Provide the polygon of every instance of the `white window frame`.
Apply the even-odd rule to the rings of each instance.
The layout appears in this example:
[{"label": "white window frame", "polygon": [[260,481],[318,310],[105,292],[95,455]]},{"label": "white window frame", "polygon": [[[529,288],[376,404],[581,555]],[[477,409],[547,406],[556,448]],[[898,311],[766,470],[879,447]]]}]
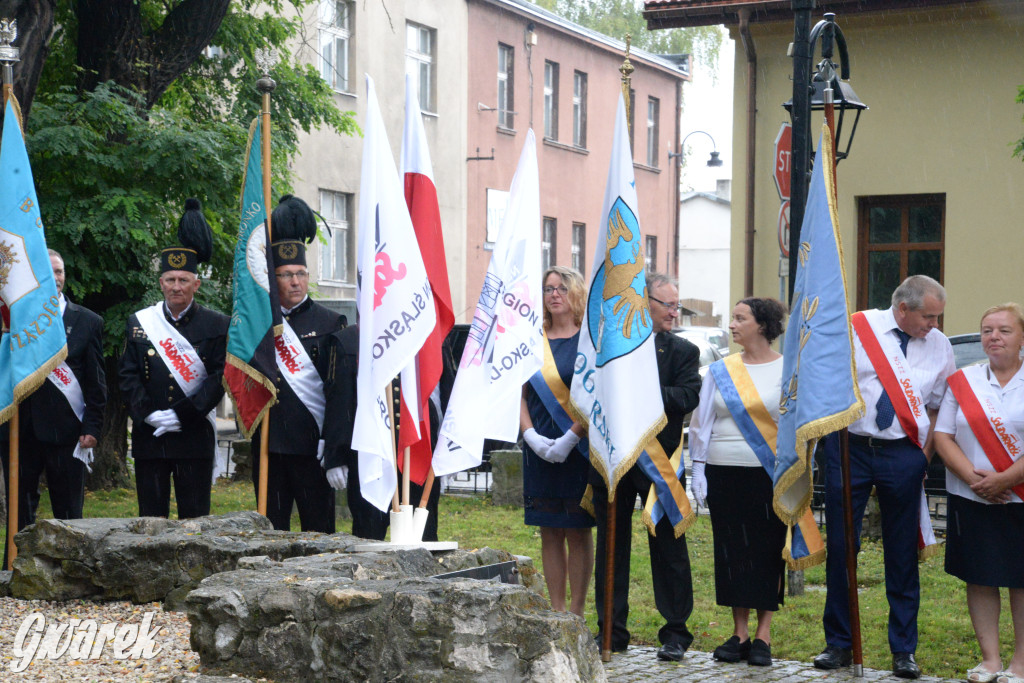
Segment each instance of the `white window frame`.
[{"label": "white window frame", "polygon": [[586,148],[586,138],[587,76],[586,72],[574,71],[573,112],[573,145],[582,148]]},{"label": "white window frame", "polygon": [[544,137],[553,140],[558,140],[558,94],[559,66],[557,62],[545,61],[544,66],[543,113]]},{"label": "white window frame", "polygon": [[557,234],[557,219],[552,217],[543,217],[542,224],[542,272],[545,272],[556,264]]},{"label": "white window frame", "polygon": [[352,223],[352,213],[354,201],[353,194],[321,189],[319,193],[320,212],[330,229],[329,233],[326,237],[326,245],[321,243],[319,281],[351,285],[355,284],[354,270],[354,233]]},{"label": "white window frame", "polygon": [[498,94],[497,98],[498,126],[510,130],[514,129],[514,47],[499,43],[498,48],[498,65],[497,80]]},{"label": "white window frame", "polygon": [[318,24],[319,40],[320,68],[321,77],[336,91],[350,93],[350,72],[353,5],[349,0],[321,0],[319,4],[319,20]]},{"label": "white window frame", "polygon": [[[406,73],[413,75],[417,85],[420,107],[423,112],[436,113],[436,70],[435,65],[436,43],[436,30],[427,26],[407,21],[406,28]],[[426,88],[423,87],[426,80]]]},{"label": "white window frame", "polygon": [[586,277],[584,270],[585,266],[586,232],[586,227],[584,223],[574,222],[572,225],[571,266],[577,271]]},{"label": "white window frame", "polygon": [[647,111],[647,165],[653,167],[658,167],[658,147],[660,104],[659,98],[649,97]]}]

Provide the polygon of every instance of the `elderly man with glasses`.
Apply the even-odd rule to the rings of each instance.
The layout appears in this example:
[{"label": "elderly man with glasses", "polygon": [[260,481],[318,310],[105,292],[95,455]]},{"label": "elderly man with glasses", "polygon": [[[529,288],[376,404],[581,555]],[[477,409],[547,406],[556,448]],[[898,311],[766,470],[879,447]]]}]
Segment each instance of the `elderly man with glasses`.
[{"label": "elderly man with glasses", "polygon": [[[286,194],[271,215],[274,241],[271,246],[284,333],[276,345],[278,402],[270,409],[267,516],[276,530],[289,530],[293,503],[298,509],[302,531],[335,532],[335,496],[328,475],[335,479],[343,478],[341,466],[326,473],[323,466],[324,384],[335,364],[330,361],[329,337],[342,328],[341,316],[308,297],[309,275],[306,263],[306,243],[316,237],[316,218],[306,202]],[[259,428],[252,439],[254,485],[258,487],[261,433]],[[338,480],[338,489],[345,484]]]}]

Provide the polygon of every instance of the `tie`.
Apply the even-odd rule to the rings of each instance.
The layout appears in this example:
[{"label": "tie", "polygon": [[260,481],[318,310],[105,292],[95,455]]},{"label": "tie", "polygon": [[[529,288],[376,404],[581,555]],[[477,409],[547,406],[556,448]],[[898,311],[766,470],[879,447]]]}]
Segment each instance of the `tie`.
[{"label": "tie", "polygon": [[[895,411],[892,403],[884,389],[876,404],[876,424],[879,429],[884,431],[891,425],[895,417]],[[895,331],[900,340],[900,348],[905,357],[910,335],[897,327]]]}]

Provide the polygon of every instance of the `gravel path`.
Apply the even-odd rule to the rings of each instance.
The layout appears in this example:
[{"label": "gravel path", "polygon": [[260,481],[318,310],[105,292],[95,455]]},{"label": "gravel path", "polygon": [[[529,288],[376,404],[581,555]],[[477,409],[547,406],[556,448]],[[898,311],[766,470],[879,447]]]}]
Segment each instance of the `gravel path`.
[{"label": "gravel path", "polygon": [[[136,605],[129,602],[98,603],[83,601],[56,602],[19,600],[11,598],[0,598],[0,681],[118,681],[168,681],[175,676],[198,673],[200,666],[199,656],[189,648],[189,622],[183,613],[164,612],[159,603]],[[105,622],[115,626],[148,624],[153,644],[149,648],[156,654],[147,660],[143,647],[137,647],[138,658],[117,659],[114,655],[116,640],[108,640],[97,658],[75,657],[75,650],[90,652],[88,645],[76,647],[75,638],[67,635],[74,620],[95,620],[99,632]],[[38,632],[43,632],[31,662],[24,671],[16,672],[11,669],[24,660],[17,649],[17,635],[23,627],[27,629],[21,645],[29,652]],[[54,640],[58,651],[69,645],[66,651],[56,659],[50,659],[47,653],[52,654]],[[141,645],[146,642],[130,638],[132,629],[122,629],[127,642]],[[51,628],[62,624],[69,627],[59,636]],[[37,613],[43,615],[45,623],[41,624],[38,618],[25,622]],[[86,623],[74,631],[85,634],[89,627]],[[88,640],[83,634],[79,642]]]}]

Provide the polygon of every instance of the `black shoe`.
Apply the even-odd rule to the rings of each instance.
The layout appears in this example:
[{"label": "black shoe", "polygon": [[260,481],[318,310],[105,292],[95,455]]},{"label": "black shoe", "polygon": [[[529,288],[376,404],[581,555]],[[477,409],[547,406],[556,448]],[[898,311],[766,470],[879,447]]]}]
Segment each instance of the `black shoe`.
[{"label": "black shoe", "polygon": [[844,667],[850,666],[852,662],[852,653],[850,649],[832,645],[827,645],[823,652],[814,658],[813,663],[816,668],[826,670],[832,670]]},{"label": "black shoe", "polygon": [[656,655],[659,660],[671,661],[680,662],[684,657],[686,649],[681,643],[673,642],[665,644],[659,648]]},{"label": "black shoe", "polygon": [[921,671],[915,660],[914,653],[894,653],[892,660],[893,661],[892,668],[894,675],[900,678],[911,679],[918,679],[921,675]]},{"label": "black shoe", "polygon": [[754,666],[772,666],[772,659],[770,645],[766,642],[760,639],[755,638],[751,644],[748,659],[748,664]]},{"label": "black shoe", "polygon": [[730,663],[738,662],[747,658],[751,651],[751,642],[749,638],[745,641],[741,643],[738,636],[734,635],[714,650],[713,656],[714,660]]},{"label": "black shoe", "polygon": [[[611,647],[611,652],[618,653],[624,652],[628,649],[628,644],[616,644],[613,639]],[[599,634],[593,639],[599,651],[601,651],[603,646],[602,640],[602,636],[603,635]]]}]

